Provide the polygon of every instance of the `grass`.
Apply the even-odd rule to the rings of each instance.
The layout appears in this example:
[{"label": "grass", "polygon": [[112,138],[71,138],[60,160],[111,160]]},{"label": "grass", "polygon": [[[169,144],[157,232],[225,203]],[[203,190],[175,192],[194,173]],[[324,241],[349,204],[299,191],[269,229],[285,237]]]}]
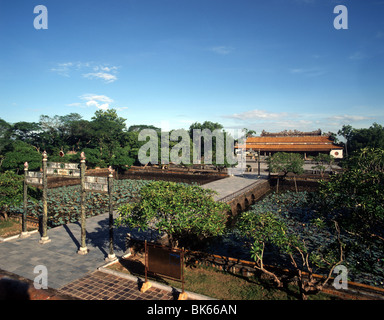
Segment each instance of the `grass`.
[{"label": "grass", "polygon": [[[295,300],[299,299],[299,294],[296,286],[288,286],[288,288],[278,289],[269,280],[265,280],[255,277],[249,278],[234,274],[218,270],[212,267],[197,265],[185,267],[184,271],[185,277],[185,290],[205,295],[214,298],[222,300]],[[144,265],[141,258],[127,258],[107,267],[113,270],[128,273],[137,276],[144,277]],[[176,281],[160,278],[162,277],[147,277],[151,280],[172,286],[172,287],[181,288],[181,283]],[[322,293],[310,297],[310,299],[319,300],[327,300],[335,298]]]},{"label": "grass", "polygon": [[[20,223],[19,219],[10,217],[6,220],[2,218],[0,220],[0,237],[4,238],[20,234],[22,230],[21,221]],[[27,224],[27,231],[31,231],[37,228],[29,227]]]}]

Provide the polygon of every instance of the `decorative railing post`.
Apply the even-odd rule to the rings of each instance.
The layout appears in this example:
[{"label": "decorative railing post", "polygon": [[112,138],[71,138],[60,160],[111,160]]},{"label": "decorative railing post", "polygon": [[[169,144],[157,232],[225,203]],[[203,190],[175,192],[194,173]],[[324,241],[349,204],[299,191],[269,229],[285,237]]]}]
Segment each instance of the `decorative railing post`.
[{"label": "decorative railing post", "polygon": [[109,169],[108,184],[109,204],[109,253],[107,258],[105,259],[108,261],[112,261],[116,259],[116,256],[114,252],[114,236],[113,225],[114,221],[113,216],[113,170],[111,166],[109,166],[108,171]]},{"label": "decorative railing post", "polygon": [[42,227],[42,233],[41,238],[39,242],[41,244],[45,244],[50,242],[51,240],[47,235],[47,219],[48,221],[47,212],[47,154],[45,150],[43,153],[42,165],[43,169],[43,196],[42,198],[43,202],[43,206]]},{"label": "decorative railing post", "polygon": [[28,162],[25,162],[24,165],[24,185],[23,204],[22,224],[22,231],[20,237],[23,238],[28,237],[29,235],[29,233],[27,231],[27,222],[26,224],[27,216],[27,211],[28,191],[27,179],[28,173]]},{"label": "decorative railing post", "polygon": [[81,154],[80,168],[81,188],[80,192],[81,194],[81,243],[80,247],[77,254],[86,255],[89,251],[86,246],[86,226],[85,205],[85,161],[86,157],[83,151]]}]

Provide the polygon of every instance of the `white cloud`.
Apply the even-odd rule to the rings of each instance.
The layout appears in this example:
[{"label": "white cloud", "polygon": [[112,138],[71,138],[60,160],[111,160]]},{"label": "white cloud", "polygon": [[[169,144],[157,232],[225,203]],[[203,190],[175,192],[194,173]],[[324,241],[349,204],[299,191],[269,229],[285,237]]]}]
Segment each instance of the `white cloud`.
[{"label": "white cloud", "polygon": [[91,79],[101,79],[105,81],[106,83],[110,83],[116,81],[117,79],[118,78],[114,75],[109,73],[97,72],[99,73],[91,73],[83,74],[83,77]]},{"label": "white cloud", "polygon": [[327,120],[332,121],[336,121],[340,123],[347,123],[351,122],[367,120],[371,119],[371,117],[356,115],[334,115],[336,116],[331,116],[327,118]]},{"label": "white cloud", "polygon": [[98,108],[104,110],[108,110],[109,106],[110,105],[106,103],[98,106],[97,105]]},{"label": "white cloud", "polygon": [[119,67],[107,64],[103,64],[92,62],[66,62],[62,63],[58,63],[49,70],[62,76],[67,77],[76,76],[80,74],[85,78],[102,80],[107,83],[111,83],[117,80],[117,71]]},{"label": "white cloud", "polygon": [[[88,107],[95,107],[99,109],[105,110],[109,109],[110,104],[114,102],[114,100],[110,97],[103,95],[89,94],[85,94],[81,96],[80,97],[81,100],[85,101],[85,106]],[[71,105],[74,105],[78,103],[75,103]]]},{"label": "white cloud", "polygon": [[263,110],[255,109],[256,110],[252,110],[240,113],[236,113],[231,115],[227,115],[223,117],[228,118],[229,118],[241,120],[257,120],[261,119],[266,120],[273,120],[281,118],[288,116],[288,113],[283,112],[279,113],[267,112]]},{"label": "white cloud", "polygon": [[86,94],[83,95],[79,97],[83,100],[90,101],[94,100],[102,102],[112,103],[114,100],[104,95]]}]

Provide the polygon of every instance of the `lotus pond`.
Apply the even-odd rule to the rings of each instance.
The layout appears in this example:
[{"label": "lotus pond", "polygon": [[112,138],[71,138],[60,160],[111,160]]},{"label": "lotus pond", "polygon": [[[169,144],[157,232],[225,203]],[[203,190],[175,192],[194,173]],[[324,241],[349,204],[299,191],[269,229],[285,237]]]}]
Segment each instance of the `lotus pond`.
[{"label": "lotus pond", "polygon": [[[77,222],[80,218],[81,211],[80,202],[80,185],[75,185],[49,189],[48,188],[47,195],[48,219],[48,227],[53,227],[72,222]],[[148,180],[114,180],[114,186],[113,199],[115,208],[124,203],[130,202],[137,198],[141,187],[152,181]],[[91,192],[86,192],[85,207],[86,217],[94,216],[108,211],[109,201],[109,195],[105,193]],[[29,216],[38,218],[42,211],[43,205],[41,200],[37,201],[28,200],[27,209]],[[22,212],[23,205],[12,209],[13,212]]]},{"label": "lotus pond", "polygon": [[[277,194],[273,192],[249,208],[256,213],[271,212],[278,214],[288,227],[289,232],[300,235],[300,237],[306,241],[306,245],[310,251],[325,248],[329,245],[336,239],[337,235],[333,224],[326,221],[319,211],[317,211],[316,206],[313,202],[313,198],[314,193],[306,192],[288,192]],[[341,229],[340,232],[340,239],[345,246],[343,250],[344,254],[344,260],[342,264],[348,268],[348,277],[350,281],[362,283],[377,287],[384,288],[384,242],[381,240],[373,240],[368,243]],[[230,231],[227,235],[213,241],[207,250],[211,253],[221,254],[252,261],[248,248],[245,244],[247,239],[242,238],[235,229]],[[273,247],[269,247],[265,254],[266,264],[286,267],[290,267],[290,262],[287,256],[281,255]],[[316,269],[314,273],[325,274],[328,270]],[[312,222],[319,221],[317,225]]]},{"label": "lotus pond", "polygon": [[[277,194],[272,192],[249,208],[256,213],[269,212],[275,212],[284,220],[290,231],[300,234],[306,241],[306,245],[310,248],[319,248],[330,244],[335,235],[331,224],[320,225],[316,228],[307,228],[309,224],[321,216],[311,201],[312,192],[292,192],[289,191]],[[343,263],[348,269],[348,276],[350,280],[378,287],[384,288],[384,243],[380,240],[371,241],[367,243],[341,230],[340,238],[345,245],[345,258]],[[48,226],[53,227],[72,222],[78,221],[80,217],[80,185],[48,189]],[[231,229],[226,235],[213,239],[204,246],[204,251],[252,261],[249,251],[245,245],[246,241],[239,236],[235,229]],[[113,199],[115,208],[122,204],[134,201],[138,196],[141,188],[152,180],[114,180],[114,190]],[[94,216],[108,211],[108,194],[87,191],[85,208],[87,217]],[[288,268],[291,262],[272,249],[266,255],[266,263],[272,265],[280,265]],[[28,201],[28,215],[38,217],[42,211],[42,200],[36,202]],[[22,213],[22,206],[13,208],[14,212]],[[321,274],[321,270],[314,271]]]}]

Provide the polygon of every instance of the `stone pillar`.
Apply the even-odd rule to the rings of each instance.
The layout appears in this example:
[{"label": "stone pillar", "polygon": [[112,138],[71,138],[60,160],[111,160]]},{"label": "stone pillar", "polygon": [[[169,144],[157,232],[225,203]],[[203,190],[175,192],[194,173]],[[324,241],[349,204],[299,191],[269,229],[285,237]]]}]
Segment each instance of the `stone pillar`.
[{"label": "stone pillar", "polygon": [[111,166],[109,166],[108,171],[109,169],[108,184],[109,204],[109,253],[107,258],[106,259],[107,261],[111,261],[116,260],[116,256],[114,252],[114,236],[113,225],[114,221],[113,216],[113,170]]},{"label": "stone pillar", "polygon": [[27,231],[27,222],[26,224],[27,216],[27,211],[28,191],[27,181],[28,171],[28,162],[25,162],[24,165],[24,187],[23,202],[23,206],[22,225],[22,231],[20,235],[21,238],[24,238],[29,236],[29,234]]},{"label": "stone pillar", "polygon": [[86,158],[84,152],[82,152],[81,155],[80,167],[81,187],[80,191],[81,195],[81,242],[80,247],[78,251],[78,254],[85,255],[89,252],[86,245],[86,230],[85,201],[85,160]]},{"label": "stone pillar", "polygon": [[45,150],[43,153],[42,165],[43,169],[43,195],[42,199],[43,203],[42,227],[42,233],[41,238],[39,241],[40,244],[45,244],[50,242],[51,240],[47,235],[47,219],[48,221],[47,212],[47,154]]}]

